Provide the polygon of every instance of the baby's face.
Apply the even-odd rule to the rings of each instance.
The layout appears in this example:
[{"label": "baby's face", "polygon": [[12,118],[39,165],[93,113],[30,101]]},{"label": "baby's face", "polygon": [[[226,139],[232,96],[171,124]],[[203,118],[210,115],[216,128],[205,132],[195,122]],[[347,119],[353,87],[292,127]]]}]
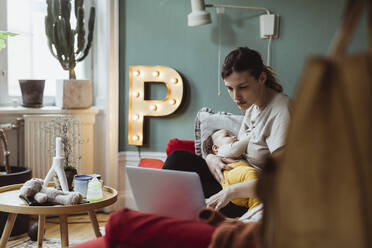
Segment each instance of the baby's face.
[{"label": "baby's face", "polygon": [[212,135],[212,139],[215,146],[219,147],[223,145],[230,144],[236,141],[237,141],[237,139],[235,135],[230,131],[225,129],[220,129],[222,130],[219,130]]}]

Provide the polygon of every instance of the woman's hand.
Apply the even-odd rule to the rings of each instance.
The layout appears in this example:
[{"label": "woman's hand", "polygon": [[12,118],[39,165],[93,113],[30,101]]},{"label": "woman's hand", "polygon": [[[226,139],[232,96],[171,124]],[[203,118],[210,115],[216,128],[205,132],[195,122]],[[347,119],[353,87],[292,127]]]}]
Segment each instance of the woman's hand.
[{"label": "woman's hand", "polygon": [[231,170],[232,168],[227,165],[227,163],[231,163],[236,161],[235,160],[224,158],[222,158],[216,155],[212,154],[208,154],[207,159],[206,157],[206,162],[210,171],[217,181],[224,183],[224,178],[222,172],[224,170]]},{"label": "woman's hand", "polygon": [[230,200],[237,198],[252,198],[257,197],[256,192],[257,179],[253,180],[245,181],[239,183],[228,186],[216,194],[207,199],[206,202],[207,206],[215,209],[218,210],[223,207],[227,205]]},{"label": "woman's hand", "polygon": [[233,199],[234,199],[233,195],[233,191],[231,186],[229,186],[220,191],[216,194],[211,196],[210,198],[206,199],[206,203],[207,207],[210,207],[216,210],[218,210],[225,206]]}]

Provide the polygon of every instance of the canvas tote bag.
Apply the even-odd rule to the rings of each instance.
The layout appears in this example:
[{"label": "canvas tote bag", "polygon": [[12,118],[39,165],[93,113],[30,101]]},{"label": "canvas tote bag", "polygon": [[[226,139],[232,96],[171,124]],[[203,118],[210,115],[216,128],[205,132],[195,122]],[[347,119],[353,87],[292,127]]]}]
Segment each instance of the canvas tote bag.
[{"label": "canvas tote bag", "polygon": [[276,171],[274,186],[265,204],[264,229],[264,246],[271,248],[281,247],[290,248],[302,248],[343,247],[362,248],[372,247],[372,56],[370,52],[349,55],[345,53],[346,47],[363,9],[369,8],[369,20],[371,20],[371,4],[361,0],[348,1],[344,14],[344,18],[330,57],[314,57],[309,60],[302,76],[297,94],[295,98],[292,122],[288,132],[286,149]]}]

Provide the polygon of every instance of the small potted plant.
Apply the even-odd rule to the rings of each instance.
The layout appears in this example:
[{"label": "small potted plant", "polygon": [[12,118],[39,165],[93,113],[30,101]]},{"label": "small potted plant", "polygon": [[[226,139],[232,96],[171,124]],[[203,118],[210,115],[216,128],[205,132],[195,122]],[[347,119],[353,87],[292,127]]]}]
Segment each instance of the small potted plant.
[{"label": "small potted plant", "polygon": [[92,106],[93,100],[93,88],[91,80],[76,80],[75,67],[77,63],[83,61],[87,56],[92,45],[95,17],[95,8],[91,6],[88,27],[88,34],[86,39],[86,33],[84,19],[84,0],[74,0],[74,12],[76,19],[76,26],[73,30],[70,20],[72,7],[71,9],[71,0],[47,0],[47,15],[45,18],[45,29],[48,40],[48,45],[51,53],[60,63],[63,69],[69,71],[69,80],[57,80],[56,95],[56,105],[64,109],[83,108],[88,108]]},{"label": "small potted plant", "polygon": [[[49,122],[47,126],[43,128],[47,135],[55,134],[55,136],[61,137],[63,147],[64,167],[69,188],[70,192],[73,189],[72,184],[74,176],[77,174],[77,169],[73,165],[73,148],[77,146],[82,144],[83,142],[80,136],[71,131],[76,127],[77,120],[72,116],[62,116],[55,119]],[[53,144],[49,148],[49,154],[52,158],[55,154],[55,143],[51,143]],[[82,159],[79,153],[77,160],[79,161]],[[59,182],[58,180],[55,180],[58,189]]]}]

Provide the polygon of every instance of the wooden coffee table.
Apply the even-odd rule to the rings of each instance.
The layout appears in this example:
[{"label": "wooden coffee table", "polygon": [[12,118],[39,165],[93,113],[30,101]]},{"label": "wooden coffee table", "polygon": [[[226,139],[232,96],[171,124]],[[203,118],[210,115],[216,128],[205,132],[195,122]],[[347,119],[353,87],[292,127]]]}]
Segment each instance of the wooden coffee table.
[{"label": "wooden coffee table", "polygon": [[97,202],[62,206],[64,205],[46,206],[28,206],[24,201],[19,198],[19,190],[22,186],[22,184],[17,184],[1,187],[0,188],[0,211],[9,213],[8,217],[0,242],[0,248],[5,248],[14,224],[17,214],[25,214],[38,215],[38,247],[42,247],[45,223],[45,217],[48,215],[59,215],[60,223],[61,247],[68,246],[69,243],[68,238],[68,227],[67,216],[70,214],[88,212],[96,237],[101,237],[95,211],[97,209],[111,205],[117,201],[117,191],[110,187],[104,185],[103,192],[103,199]]}]

